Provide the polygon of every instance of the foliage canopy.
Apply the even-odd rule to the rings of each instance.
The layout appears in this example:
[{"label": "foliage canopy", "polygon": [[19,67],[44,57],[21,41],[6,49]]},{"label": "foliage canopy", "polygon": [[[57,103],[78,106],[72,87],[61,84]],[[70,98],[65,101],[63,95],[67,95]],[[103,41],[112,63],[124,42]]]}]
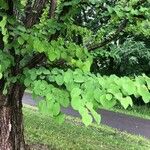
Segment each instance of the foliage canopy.
[{"label": "foliage canopy", "polygon": [[84,124],[89,125],[94,118],[98,124],[101,118],[97,113],[96,110],[100,105],[109,108],[113,107],[118,102],[125,108],[133,105],[132,97],[142,97],[143,101],[146,103],[150,102],[150,78],[144,74],[133,79],[126,77],[120,78],[114,75],[107,77],[108,76],[95,75],[90,73],[90,68],[93,61],[93,57],[90,52],[103,47],[104,48],[113,41],[115,42],[124,32],[132,32],[140,35],[149,36],[150,25],[149,18],[150,14],[148,0],[131,0],[127,2],[123,0],[119,1],[91,0],[57,0],[57,4],[55,0],[47,1],[49,0],[36,0],[32,2],[25,0],[14,0],[13,5],[3,0],[0,3],[0,64],[1,92],[5,95],[9,94],[9,89],[12,84],[19,83],[25,88],[27,88],[33,91],[33,96],[42,96],[43,100],[38,105],[41,112],[48,114],[56,118],[59,122],[63,122],[64,116],[61,112],[61,107],[69,107],[70,105],[81,114]]}]

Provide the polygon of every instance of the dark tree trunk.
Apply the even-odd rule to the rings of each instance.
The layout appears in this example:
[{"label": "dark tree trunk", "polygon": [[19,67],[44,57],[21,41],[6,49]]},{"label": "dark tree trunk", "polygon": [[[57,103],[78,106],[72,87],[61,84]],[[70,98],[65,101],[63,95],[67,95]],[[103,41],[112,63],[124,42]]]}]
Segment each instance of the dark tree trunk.
[{"label": "dark tree trunk", "polygon": [[0,100],[2,102],[0,108],[0,150],[24,150],[26,149],[23,132],[23,124],[22,105],[22,99],[24,91],[24,87],[18,83],[12,84],[6,96],[3,96],[1,93]]}]

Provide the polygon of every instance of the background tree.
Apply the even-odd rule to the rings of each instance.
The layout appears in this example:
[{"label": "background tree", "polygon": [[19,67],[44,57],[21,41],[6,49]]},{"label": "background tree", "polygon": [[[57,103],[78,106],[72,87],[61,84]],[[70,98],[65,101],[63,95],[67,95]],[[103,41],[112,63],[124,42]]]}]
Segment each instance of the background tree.
[{"label": "background tree", "polygon": [[[92,71],[96,72],[100,72],[102,74],[109,74],[109,75],[114,73],[118,75],[127,75],[140,74],[144,72],[149,75],[148,67],[149,68],[147,61],[149,61],[149,54],[146,59],[141,55],[140,57],[141,49],[141,45],[145,49],[145,53],[149,53],[149,49],[147,49],[149,46],[149,6],[149,2],[139,1],[130,1],[127,5],[126,1],[101,1],[101,4],[95,8],[95,5],[84,5],[80,7],[82,7],[82,11],[81,15],[82,19],[82,26],[86,27],[94,32],[96,34],[91,37],[90,42],[93,40],[93,43],[95,43],[91,49],[93,48],[94,59],[92,67]],[[136,52],[131,52],[131,48],[128,47],[128,51],[127,49],[123,50],[124,49],[123,45],[124,41],[126,46],[131,44],[131,37],[134,45],[134,50],[136,47]],[[118,56],[118,49],[121,48],[120,54]],[[129,63],[125,65],[125,58]],[[133,66],[136,66],[136,69],[132,69]],[[126,56],[124,59],[123,57],[126,52]],[[131,5],[134,5],[132,9]],[[139,40],[141,44],[138,44]],[[141,4],[142,5],[138,5],[138,3]],[[116,55],[115,57],[114,59],[114,55]],[[127,39],[130,38],[130,40]],[[138,41],[136,42],[133,41]]]},{"label": "background tree", "polygon": [[[85,1],[75,0],[36,0],[32,1],[22,0],[1,0],[0,3],[0,84],[0,149],[5,150],[11,150],[26,149],[23,133],[22,102],[22,98],[26,88],[32,91],[34,97],[39,96],[43,97],[43,101],[38,104],[40,111],[53,117],[60,123],[64,120],[64,116],[61,111],[60,107],[67,107],[70,105],[81,114],[83,123],[87,126],[91,123],[94,118],[98,124],[100,121],[100,116],[95,110],[101,105],[102,105],[108,108],[112,107],[118,102],[125,108],[133,104],[131,97],[131,95],[135,97],[141,97],[145,103],[149,102],[150,92],[149,94],[150,84],[150,79],[145,75],[134,78],[136,79],[124,78],[118,78],[117,76],[103,77],[99,75],[90,74],[90,69],[92,62],[92,55],[87,51],[92,51],[100,47],[105,46],[118,37],[133,16],[128,13],[129,15],[120,12],[115,14],[110,9],[103,17],[108,29],[110,23],[114,23],[113,27],[116,28],[115,32],[105,37],[105,34],[111,32],[107,29],[106,31],[103,23],[95,27],[89,29],[88,21],[83,20],[84,13],[90,14],[82,9],[88,10],[91,7],[95,9],[92,13],[93,14],[100,8],[104,11],[106,10],[104,1],[92,0]],[[138,8],[148,2],[146,0],[134,1],[132,0],[127,3],[116,3],[116,1],[109,1],[114,5],[120,6],[121,8],[125,5],[129,4],[131,10]],[[116,16],[117,17],[109,21],[109,14]]]}]

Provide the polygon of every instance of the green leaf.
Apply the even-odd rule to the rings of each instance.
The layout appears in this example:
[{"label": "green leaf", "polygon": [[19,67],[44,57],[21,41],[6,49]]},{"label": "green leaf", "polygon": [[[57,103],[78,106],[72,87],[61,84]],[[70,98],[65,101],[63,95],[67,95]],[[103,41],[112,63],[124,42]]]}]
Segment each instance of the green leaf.
[{"label": "green leaf", "polygon": [[102,2],[102,0],[89,0],[89,2],[93,3],[91,4],[96,4]]},{"label": "green leaf", "polygon": [[79,110],[81,106],[81,97],[79,96],[75,96],[71,98],[71,105],[74,110]]},{"label": "green leaf", "polygon": [[83,83],[85,79],[86,78],[82,75],[75,75],[74,77],[74,81],[78,83]]},{"label": "green leaf", "polygon": [[106,94],[106,98],[109,102],[113,97],[112,96],[112,94]]},{"label": "green leaf", "polygon": [[87,113],[88,114],[84,113],[82,115],[82,122],[86,125],[84,126],[89,126],[92,122],[93,121],[92,116]]},{"label": "green leaf", "polygon": [[55,78],[56,83],[61,86],[62,84],[63,86],[64,80],[62,75],[61,75],[57,75]]},{"label": "green leaf", "polygon": [[89,102],[85,104],[87,105],[86,106],[90,111],[95,120],[98,124],[100,124],[101,118],[100,114],[97,113],[93,108],[93,104]]},{"label": "green leaf", "polygon": [[36,72],[32,72],[30,77],[32,81],[33,80],[34,81],[37,77],[37,76]]},{"label": "green leaf", "polygon": [[60,104],[56,102],[56,103],[53,104],[52,111],[54,116],[57,116],[60,112]]},{"label": "green leaf", "polygon": [[18,37],[18,43],[21,45],[23,45],[25,41],[24,40],[22,37]]},{"label": "green leaf", "polygon": [[137,90],[138,92],[142,97],[144,102],[146,103],[150,102],[150,94],[146,86],[144,85],[140,86],[139,86]]},{"label": "green leaf", "polygon": [[101,115],[99,114],[93,109],[92,111],[91,109],[91,113],[98,125],[99,123],[100,125],[101,119]]},{"label": "green leaf", "polygon": [[59,124],[61,125],[65,120],[65,115],[63,114],[59,114],[59,115],[55,117],[55,121]]},{"label": "green leaf", "polygon": [[114,94],[115,98],[119,100],[123,98],[123,97],[122,93],[116,93]]},{"label": "green leaf", "polygon": [[108,100],[106,99],[106,95],[102,95],[100,98],[100,101],[103,107],[104,106],[106,108],[112,108],[115,104],[116,106],[116,100],[114,99]]},{"label": "green leaf", "polygon": [[67,95],[64,95],[57,100],[63,107],[68,107],[70,102],[69,95],[65,96]]},{"label": "green leaf", "polygon": [[41,42],[39,38],[34,38],[33,46],[36,51],[41,53],[42,52],[43,52],[48,49],[46,49],[46,44],[45,46],[42,40]]},{"label": "green leaf", "polygon": [[101,89],[98,88],[94,90],[94,98],[99,102],[100,97],[103,93]]},{"label": "green leaf", "polygon": [[131,97],[127,96],[126,98],[122,98],[119,100],[122,106],[123,106],[126,110],[129,105],[132,106],[133,104]]},{"label": "green leaf", "polygon": [[43,74],[48,75],[50,74],[50,71],[46,69],[45,68],[42,72]]},{"label": "green leaf", "polygon": [[82,89],[75,87],[77,88],[73,88],[71,92],[71,97],[76,97],[80,95],[82,91],[80,90]]},{"label": "green leaf", "polygon": [[0,22],[1,32],[3,36],[4,45],[5,44],[9,43],[8,42],[8,39],[9,35],[8,34],[7,27],[5,27],[7,23],[7,16],[5,16],[7,15],[3,16],[2,20]]},{"label": "green leaf", "polygon": [[136,88],[133,82],[131,81],[124,81],[122,84],[122,90],[125,96],[126,95],[131,95],[136,93]]},{"label": "green leaf", "polygon": [[44,114],[47,115],[49,114],[47,107],[47,104],[45,100],[43,100],[39,102],[38,105],[39,111]]},{"label": "green leaf", "polygon": [[110,14],[114,11],[113,8],[108,5],[107,7],[108,11]]},{"label": "green leaf", "polygon": [[68,71],[64,73],[64,80],[67,84],[68,83],[73,81],[73,75],[71,71],[69,69]]},{"label": "green leaf", "polygon": [[[22,32],[26,32],[26,28],[23,26],[19,25],[18,27],[17,25],[17,29]],[[29,38],[25,37],[29,35],[28,34],[21,34],[24,39],[27,40]]]},{"label": "green leaf", "polygon": [[48,57],[50,61],[53,61],[57,59],[57,55],[53,49],[52,48],[49,52],[48,50]]},{"label": "green leaf", "polygon": [[32,82],[31,79],[27,78],[24,80],[24,85],[27,87],[29,87]]},{"label": "green leaf", "polygon": [[91,61],[87,60],[88,61],[84,62],[84,64],[82,68],[83,71],[86,72],[90,72],[91,65]]},{"label": "green leaf", "polygon": [[40,90],[42,90],[42,91],[46,89],[46,85],[43,83],[42,83],[38,85]]}]

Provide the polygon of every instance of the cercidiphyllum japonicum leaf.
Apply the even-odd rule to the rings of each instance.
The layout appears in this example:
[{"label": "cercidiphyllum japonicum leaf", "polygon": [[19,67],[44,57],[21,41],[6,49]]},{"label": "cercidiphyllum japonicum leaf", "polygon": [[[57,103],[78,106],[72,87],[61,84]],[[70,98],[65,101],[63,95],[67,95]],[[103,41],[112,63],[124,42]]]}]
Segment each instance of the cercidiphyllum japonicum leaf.
[{"label": "cercidiphyllum japonicum leaf", "polygon": [[52,98],[52,99],[58,102],[59,102],[60,105],[64,107],[68,107],[70,102],[69,93],[68,92],[64,90],[60,90],[56,88],[52,88],[52,94],[51,92]]},{"label": "cercidiphyllum japonicum leaf", "polygon": [[73,74],[71,70],[68,70],[68,71],[64,73],[64,82],[67,83],[74,81],[73,80]]},{"label": "cercidiphyllum japonicum leaf", "polygon": [[86,125],[84,126],[88,126],[92,123],[93,119],[91,115],[89,113],[88,109],[84,107],[80,107],[79,112],[80,113],[82,117],[82,122]]},{"label": "cercidiphyllum japonicum leaf", "polygon": [[22,45],[24,44],[25,40],[20,36],[21,37],[17,37],[19,38],[17,39],[19,44]]},{"label": "cercidiphyllum japonicum leaf", "polygon": [[54,101],[55,100],[43,100],[41,101],[40,101],[38,105],[40,112],[42,112],[44,114],[52,116],[52,117],[55,116],[59,115],[60,111],[60,104],[59,103]]},{"label": "cercidiphyllum japonicum leaf", "polygon": [[58,116],[54,117],[55,121],[59,124],[62,124],[65,120],[65,114],[60,113]]},{"label": "cercidiphyllum japonicum leaf", "polygon": [[150,92],[149,91],[145,85],[140,85],[142,86],[138,86],[137,89],[138,93],[142,96],[143,101],[146,103],[150,102]]},{"label": "cercidiphyllum japonicum leaf", "polygon": [[128,81],[124,80],[122,84],[122,89],[121,89],[125,96],[126,95],[132,95],[137,93],[136,87],[133,81],[129,80],[130,81],[126,80]]},{"label": "cercidiphyllum japonicum leaf", "polygon": [[148,88],[150,91],[150,78],[148,77],[145,78],[145,80]]},{"label": "cercidiphyllum japonicum leaf", "polygon": [[108,101],[112,100],[113,97],[112,94],[106,94],[106,98]]},{"label": "cercidiphyllum japonicum leaf", "polygon": [[100,97],[103,93],[104,92],[100,89],[98,88],[94,90],[94,98],[99,102]]},{"label": "cercidiphyllum japonicum leaf", "polygon": [[81,83],[83,83],[85,81],[85,77],[83,72],[81,71],[83,70],[77,69],[73,72],[73,76],[74,82]]},{"label": "cercidiphyllum japonicum leaf", "polygon": [[127,96],[127,97],[119,99],[120,102],[122,106],[126,109],[127,109],[129,105],[132,106],[133,106],[133,103],[131,97]]},{"label": "cercidiphyllum japonicum leaf", "polygon": [[81,106],[82,102],[81,96],[75,96],[71,98],[71,105],[74,110],[79,110]]},{"label": "cercidiphyllum japonicum leaf", "polygon": [[53,49],[52,49],[48,51],[48,56],[50,60],[51,61],[55,61],[56,60],[58,56],[57,52]]},{"label": "cercidiphyllum japonicum leaf", "polygon": [[8,31],[6,26],[7,22],[7,18],[8,19],[6,15],[2,16],[2,21],[1,19],[0,24],[1,32],[3,36],[3,41],[5,45],[8,43],[8,38],[9,36]]},{"label": "cercidiphyllum japonicum leaf", "polygon": [[46,49],[47,51],[47,45],[43,43],[45,42],[42,41],[38,39],[40,38],[34,38],[33,45],[33,46],[35,50],[35,51],[40,52],[40,53],[45,51]]},{"label": "cercidiphyllum japonicum leaf", "polygon": [[71,91],[71,97],[72,97],[81,96],[79,95],[83,92],[82,91],[80,88],[76,87],[77,88],[73,88]]},{"label": "cercidiphyllum japonicum leaf", "polygon": [[106,108],[112,108],[115,104],[116,106],[116,100],[115,99],[107,100],[105,93],[104,95],[101,95],[99,101],[102,105],[103,106]]},{"label": "cercidiphyllum japonicum leaf", "polygon": [[[142,98],[145,103],[149,102],[149,91],[147,87],[147,81],[138,82],[134,79],[130,79],[127,77],[123,77],[121,78],[113,76],[109,77],[107,76],[101,77],[103,76],[95,76],[91,74],[84,73],[84,72],[78,69],[73,71],[72,70],[68,70],[64,72],[56,68],[55,68],[50,71],[48,71],[43,68],[40,71],[39,75],[43,74],[48,77],[53,75],[54,79],[52,80],[59,86],[64,86],[67,88],[61,90],[56,88],[49,84],[45,81],[40,80],[32,82],[33,77],[37,70],[35,69],[29,71],[29,76],[31,79],[25,83],[29,86],[34,83],[33,89],[34,93],[45,97],[46,101],[39,105],[41,111],[43,110],[45,114],[48,114],[52,116],[59,116],[60,112],[60,106],[67,107],[71,104],[72,108],[76,110],[81,114],[84,124],[88,125],[92,122],[92,118],[98,123],[100,122],[101,118],[94,109],[102,105],[104,107],[109,109],[115,105],[119,102],[125,109],[130,106],[134,106],[130,95],[134,96],[137,92]],[[143,77],[145,81],[149,77]],[[81,79],[80,81],[80,77],[82,77]]]},{"label": "cercidiphyllum japonicum leaf", "polygon": [[55,80],[57,84],[61,86],[64,82],[64,79],[62,75],[57,75],[56,77],[55,75]]},{"label": "cercidiphyllum japonicum leaf", "polygon": [[93,108],[93,104],[91,102],[87,102],[86,105],[86,106],[90,111],[90,112],[94,118],[97,123],[100,124],[101,118],[100,114],[97,113]]}]

